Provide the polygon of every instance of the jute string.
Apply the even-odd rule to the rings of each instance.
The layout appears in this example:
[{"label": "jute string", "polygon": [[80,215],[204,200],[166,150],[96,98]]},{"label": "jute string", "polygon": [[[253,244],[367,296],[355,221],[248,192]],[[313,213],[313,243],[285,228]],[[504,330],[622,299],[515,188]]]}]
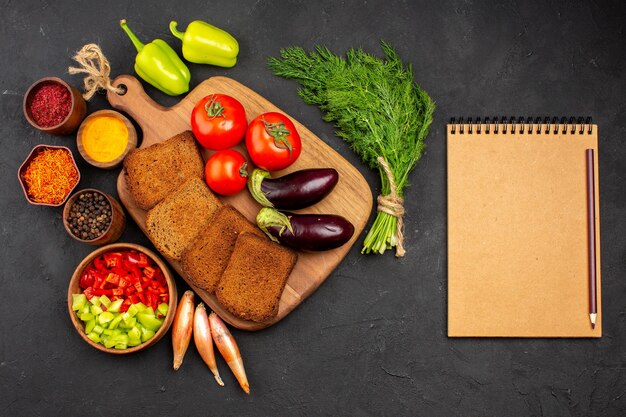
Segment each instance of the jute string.
[{"label": "jute string", "polygon": [[82,73],[87,74],[84,80],[84,86],[85,92],[82,96],[87,100],[92,98],[94,94],[100,90],[106,90],[120,94],[124,94],[124,89],[120,87],[115,87],[111,84],[110,75],[111,69],[108,61],[102,52],[99,46],[95,44],[88,44],[76,53],[73,59],[79,63],[82,67],[68,67],[69,74],[77,74]]},{"label": "jute string", "polygon": [[396,239],[396,257],[403,257],[405,254],[405,250],[403,244],[404,239],[403,232],[403,220],[404,210],[402,197],[398,196],[395,182],[393,174],[386,160],[381,155],[376,159],[383,169],[388,178],[390,186],[390,193],[384,196],[380,194],[377,198],[378,205],[377,210],[388,214],[397,218],[395,235]]}]

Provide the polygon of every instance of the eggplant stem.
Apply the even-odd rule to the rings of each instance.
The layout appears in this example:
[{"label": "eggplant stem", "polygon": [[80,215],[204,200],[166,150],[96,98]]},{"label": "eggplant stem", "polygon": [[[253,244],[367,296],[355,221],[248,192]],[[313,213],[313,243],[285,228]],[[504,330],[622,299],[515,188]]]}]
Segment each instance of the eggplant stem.
[{"label": "eggplant stem", "polygon": [[274,207],[273,203],[267,199],[266,194],[262,192],[261,186],[263,181],[267,178],[271,178],[271,174],[267,171],[259,169],[254,169],[252,173],[249,176],[247,185],[250,192],[254,199],[259,203],[264,206],[269,207]]},{"label": "eggplant stem", "polygon": [[260,210],[256,217],[256,221],[259,228],[266,233],[267,236],[274,242],[280,243],[278,239],[269,232],[268,227],[280,227],[279,236],[287,229],[293,234],[293,229],[289,217],[274,208],[265,207]]}]

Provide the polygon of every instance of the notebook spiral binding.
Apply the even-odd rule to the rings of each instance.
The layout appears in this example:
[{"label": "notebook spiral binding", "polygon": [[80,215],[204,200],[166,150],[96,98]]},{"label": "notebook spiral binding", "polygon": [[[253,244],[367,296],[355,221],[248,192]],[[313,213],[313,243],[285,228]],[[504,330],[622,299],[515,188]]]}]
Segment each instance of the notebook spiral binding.
[{"label": "notebook spiral binding", "polygon": [[503,117],[484,118],[478,117],[474,120],[469,116],[465,121],[462,116],[457,120],[453,116],[450,121],[452,134],[457,134],[457,128],[460,134],[464,134],[467,126],[468,133],[472,134],[475,128],[477,134],[485,133],[489,134],[493,128],[493,133],[497,134],[501,131],[505,135],[509,130],[513,134],[517,133],[522,134],[526,133],[548,134],[552,131],[553,134],[557,134],[560,130],[562,134],[584,134],[586,129],[586,134],[591,134],[593,129],[591,117],[568,117],[560,117],[560,121],[558,117],[510,117],[503,116]]}]

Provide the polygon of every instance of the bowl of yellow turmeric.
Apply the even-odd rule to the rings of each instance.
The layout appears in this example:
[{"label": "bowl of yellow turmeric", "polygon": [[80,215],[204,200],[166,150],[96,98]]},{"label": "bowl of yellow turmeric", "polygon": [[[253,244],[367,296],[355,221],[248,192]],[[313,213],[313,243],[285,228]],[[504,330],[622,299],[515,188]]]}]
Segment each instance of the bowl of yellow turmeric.
[{"label": "bowl of yellow turmeric", "polygon": [[93,113],[83,120],[77,134],[77,147],[82,157],[90,164],[96,167],[104,169],[113,169],[119,166],[128,152],[137,147],[137,134],[133,125],[125,116],[118,112],[111,110],[101,110]]}]

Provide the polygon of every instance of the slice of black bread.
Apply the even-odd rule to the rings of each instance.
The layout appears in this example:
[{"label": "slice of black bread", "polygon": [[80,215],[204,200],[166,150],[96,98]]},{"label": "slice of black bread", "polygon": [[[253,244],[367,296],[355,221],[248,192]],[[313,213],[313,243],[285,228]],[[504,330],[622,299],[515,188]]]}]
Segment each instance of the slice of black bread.
[{"label": "slice of black bread", "polygon": [[205,228],[207,223],[222,204],[212,193],[200,178],[192,178],[172,194],[159,203],[146,214],[146,227],[148,236],[160,252],[175,260],[179,260],[183,250],[189,246],[201,230]]},{"label": "slice of black bread", "polygon": [[198,287],[203,289],[212,294],[218,282],[229,261],[239,235],[245,232],[254,233],[261,237],[266,238],[264,233],[248,220],[238,211],[230,205],[224,205],[218,209],[209,222],[204,230],[200,232],[194,241],[183,253],[181,257],[181,264],[184,272],[191,282]]},{"label": "slice of black bread", "polygon": [[228,264],[218,283],[216,290],[217,299],[226,309],[239,318],[260,322],[268,321],[277,316],[279,301],[287,280],[297,260],[297,256],[294,251],[273,242],[266,238],[250,233],[242,233],[238,238]]},{"label": "slice of black bread", "polygon": [[144,148],[131,151],[124,160],[125,175],[127,186],[137,205],[140,209],[148,210],[172,193],[188,180],[195,177],[204,179],[204,162],[191,131],[185,131],[163,142]]}]

